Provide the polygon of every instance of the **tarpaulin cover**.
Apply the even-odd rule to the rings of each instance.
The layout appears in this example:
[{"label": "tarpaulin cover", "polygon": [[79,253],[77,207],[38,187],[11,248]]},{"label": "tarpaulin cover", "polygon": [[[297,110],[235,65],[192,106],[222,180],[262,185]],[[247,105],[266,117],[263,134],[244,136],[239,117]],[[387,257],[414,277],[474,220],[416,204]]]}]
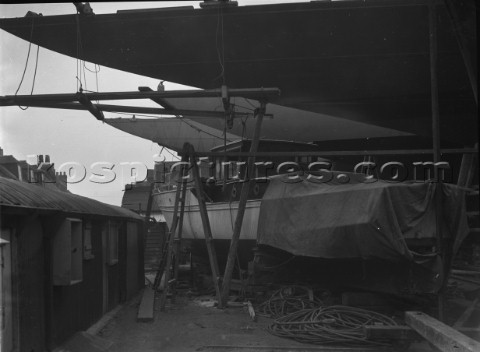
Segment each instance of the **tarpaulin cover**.
[{"label": "tarpaulin cover", "polygon": [[383,181],[365,182],[353,176],[348,183],[342,184],[338,182],[314,183],[306,180],[296,183],[288,183],[281,177],[272,178],[262,201],[259,220],[258,243],[273,246],[297,255],[324,258],[377,258],[391,260],[407,259],[419,263],[427,261],[432,262],[436,254],[422,255],[413,252],[407,247],[406,239],[436,239],[435,195],[440,191],[441,205],[440,223],[442,235],[447,236],[454,240],[454,253],[468,233],[468,227],[465,208],[464,193],[460,188],[450,184],[405,182],[395,183]]}]

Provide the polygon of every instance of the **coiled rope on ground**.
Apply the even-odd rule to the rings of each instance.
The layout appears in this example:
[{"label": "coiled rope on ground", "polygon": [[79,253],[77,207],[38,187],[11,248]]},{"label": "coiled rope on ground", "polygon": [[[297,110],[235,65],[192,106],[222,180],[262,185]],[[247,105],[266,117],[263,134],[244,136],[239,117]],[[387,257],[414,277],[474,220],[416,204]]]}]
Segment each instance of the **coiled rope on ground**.
[{"label": "coiled rope on ground", "polygon": [[274,292],[270,298],[255,308],[257,315],[266,317],[277,318],[301,310],[312,308],[317,308],[323,305],[323,303],[321,299],[314,295],[313,289],[303,286],[288,286]]},{"label": "coiled rope on ground", "polygon": [[376,312],[354,307],[337,305],[335,306],[318,307],[311,309],[302,309],[284,316],[278,317],[272,324],[267,327],[267,331],[276,336],[290,338],[303,343],[335,345],[360,346],[370,345],[371,346],[387,346],[391,344],[387,341],[371,340],[367,340],[364,330],[364,326],[373,325],[393,326],[398,324],[392,318]]}]

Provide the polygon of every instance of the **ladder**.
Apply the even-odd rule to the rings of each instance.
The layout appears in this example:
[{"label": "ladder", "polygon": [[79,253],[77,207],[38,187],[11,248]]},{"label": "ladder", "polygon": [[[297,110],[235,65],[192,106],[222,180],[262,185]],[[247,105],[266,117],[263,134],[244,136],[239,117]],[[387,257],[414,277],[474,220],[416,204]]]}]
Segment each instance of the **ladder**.
[{"label": "ladder", "polygon": [[170,282],[171,274],[172,258],[175,251],[176,257],[175,266],[178,267],[178,256],[181,243],[180,241],[183,222],[184,209],[187,185],[184,177],[188,170],[184,164],[186,157],[183,157],[177,180],[176,196],[175,197],[173,218],[171,226],[167,234],[167,237],[163,247],[161,259],[154,283],[154,289],[157,290],[160,284],[162,277],[165,276],[165,284],[160,303],[161,310],[164,310],[168,288]]},{"label": "ladder", "polygon": [[[185,143],[180,172],[178,176],[172,224],[165,243],[161,262],[155,278],[154,288],[157,289],[164,274],[165,278],[165,286],[161,296],[160,307],[161,311],[165,310],[166,299],[170,283],[172,290],[172,294],[175,294],[175,284],[178,277],[179,260],[178,260],[181,247],[183,220],[185,209],[185,203],[188,175],[189,170],[192,170],[203,228],[212,273],[212,277],[219,302],[221,296],[219,271],[217,258],[213,242],[213,238],[210,225],[197,162],[194,156],[194,147],[188,143]],[[173,269],[174,279],[171,280],[172,257],[175,252],[176,259],[173,263]]]}]

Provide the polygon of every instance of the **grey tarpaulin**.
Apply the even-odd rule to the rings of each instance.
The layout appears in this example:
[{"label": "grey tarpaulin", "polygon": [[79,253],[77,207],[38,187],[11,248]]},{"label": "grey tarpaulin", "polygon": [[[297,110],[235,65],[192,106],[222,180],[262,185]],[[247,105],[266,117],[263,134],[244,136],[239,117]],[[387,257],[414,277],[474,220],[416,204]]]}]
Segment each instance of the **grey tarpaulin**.
[{"label": "grey tarpaulin", "polygon": [[463,190],[453,185],[428,182],[407,182],[395,183],[383,181],[365,182],[363,177],[350,173],[350,182],[343,184],[338,182],[318,183],[309,182],[303,178],[302,182],[292,183],[285,182],[285,176],[279,176],[271,179],[261,205],[259,220],[258,243],[268,245],[285,250],[295,255],[325,258],[377,258],[389,260],[405,259],[419,263],[432,260],[432,255],[422,255],[414,253],[407,247],[406,239],[436,238],[434,193],[442,190],[441,233],[454,239],[454,252],[468,233]]}]

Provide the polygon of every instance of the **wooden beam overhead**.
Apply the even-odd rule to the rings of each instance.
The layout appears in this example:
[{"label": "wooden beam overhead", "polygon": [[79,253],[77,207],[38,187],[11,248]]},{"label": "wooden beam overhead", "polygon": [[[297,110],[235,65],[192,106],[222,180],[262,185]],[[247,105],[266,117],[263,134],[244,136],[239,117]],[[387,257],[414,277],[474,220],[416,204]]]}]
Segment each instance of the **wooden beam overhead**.
[{"label": "wooden beam overhead", "polygon": [[[248,152],[196,152],[195,157],[208,156],[218,156],[241,157],[247,157],[251,156],[262,157],[283,157],[306,156],[357,156],[380,155],[401,155],[424,154],[432,154],[432,149],[401,149],[397,150],[363,150],[335,151],[325,151],[321,150],[317,151],[268,152],[254,152],[256,153]],[[442,149],[440,154],[478,154],[478,149],[474,148],[454,148],[450,149]]]},{"label": "wooden beam overhead", "polygon": [[[101,104],[94,104],[94,106],[104,112],[121,113],[141,114],[158,115],[187,116],[190,118],[218,118],[225,119],[225,113],[220,111],[185,110],[179,109],[172,110],[168,109],[144,107]],[[30,107],[43,108],[78,110],[88,110],[87,106],[77,103],[35,103],[31,104],[26,104]],[[250,115],[249,113],[240,112],[236,112],[234,117],[238,118]],[[271,114],[267,117],[274,117]]]},{"label": "wooden beam overhead", "polygon": [[[222,97],[222,89],[212,89],[210,90],[187,90],[155,91],[135,91],[123,92],[83,93],[90,101],[99,100],[120,100],[143,99],[166,98],[189,98],[212,97]],[[30,106],[36,103],[65,103],[78,101],[78,97],[77,93],[70,93],[66,94],[50,94],[28,95],[9,95],[0,97],[0,106],[15,106],[13,105]],[[241,97],[259,100],[266,100],[279,96],[281,91],[277,88],[266,88],[250,89],[228,89],[229,96],[234,97]]]}]

